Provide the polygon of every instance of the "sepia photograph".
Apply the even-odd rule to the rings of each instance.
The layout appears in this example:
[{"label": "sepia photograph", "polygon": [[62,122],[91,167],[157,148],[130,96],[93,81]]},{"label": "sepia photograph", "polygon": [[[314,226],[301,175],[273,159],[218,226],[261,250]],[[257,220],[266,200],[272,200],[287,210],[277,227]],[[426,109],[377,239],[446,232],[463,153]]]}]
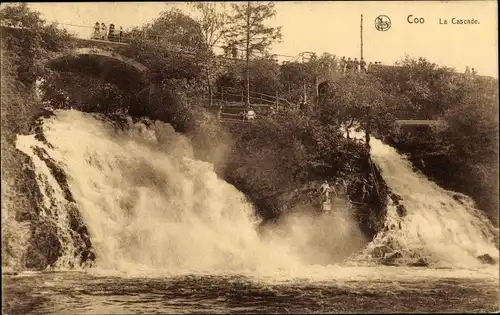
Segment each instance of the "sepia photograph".
[{"label": "sepia photograph", "polygon": [[499,148],[498,1],[471,1],[380,1],[36,2],[0,4],[1,54],[1,205],[2,314],[345,314],[500,313],[499,224]]}]

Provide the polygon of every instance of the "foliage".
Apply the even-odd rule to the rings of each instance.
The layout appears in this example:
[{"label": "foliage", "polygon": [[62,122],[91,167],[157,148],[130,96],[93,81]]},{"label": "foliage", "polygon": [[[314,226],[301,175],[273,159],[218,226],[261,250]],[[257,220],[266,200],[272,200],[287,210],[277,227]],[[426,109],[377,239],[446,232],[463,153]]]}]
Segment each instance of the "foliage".
[{"label": "foliage", "polygon": [[262,93],[270,95],[275,95],[276,90],[279,88],[279,77],[280,71],[279,66],[274,60],[266,58],[256,58],[249,63],[249,67],[250,87],[251,91]]},{"label": "foliage", "polygon": [[226,25],[228,21],[228,16],[223,12],[219,12],[219,6],[225,6],[225,4],[220,4],[208,2],[195,2],[190,5],[200,14],[200,18],[195,18],[195,21],[199,24],[206,53],[204,60],[205,77],[209,98],[209,107],[212,107],[212,102],[214,74],[214,67],[213,50],[218,43],[223,40],[224,35],[228,32]]},{"label": "foliage", "polygon": [[199,23],[189,16],[181,12],[179,9],[171,8],[170,10],[161,12],[157,18],[152,22],[142,27],[142,32],[145,32],[150,40],[156,40],[155,36],[159,37],[157,45],[158,49],[167,49],[173,46],[179,46],[196,54],[202,53],[206,50],[202,30]]},{"label": "foliage", "polygon": [[441,132],[441,136],[452,144],[451,150],[452,154],[464,161],[479,163],[490,161],[498,155],[498,126],[499,122],[498,117],[498,88],[496,80],[478,77],[474,79],[465,80],[461,86],[463,96],[454,107],[449,109],[444,113],[443,117],[447,123],[447,128]]},{"label": "foliage", "polygon": [[325,52],[318,58],[314,53],[308,62],[308,67],[309,65],[311,76],[321,76],[327,79],[332,79],[337,73],[338,66],[339,62],[336,56],[332,54]]},{"label": "foliage", "polygon": [[268,27],[263,23],[277,14],[274,8],[274,3],[270,2],[267,3],[246,1],[246,3],[232,3],[231,5],[234,12],[230,19],[231,23],[231,27],[228,36],[228,40],[237,46],[244,47],[246,58],[246,69],[245,76],[247,97],[246,98],[246,106],[249,107],[250,103],[249,95],[250,95],[250,73],[249,60],[255,51],[263,53],[267,52],[272,43],[281,39],[282,36],[280,27]]},{"label": "foliage", "polygon": [[206,50],[212,53],[215,46],[220,42],[224,40],[224,37],[228,31],[227,25],[228,21],[228,16],[223,12],[221,12],[219,7],[225,7],[225,3],[201,2],[194,2],[189,4],[199,13],[199,17],[194,19],[199,26],[201,32],[202,40]]},{"label": "foliage", "polygon": [[44,64],[50,57],[54,53],[62,51],[70,47],[70,35],[64,30],[60,30],[54,25],[46,25],[39,12],[32,11],[26,3],[3,6],[0,10],[0,18],[4,25],[10,26],[15,28],[2,28],[2,40],[5,50],[4,54],[9,54],[17,73],[17,79],[23,84],[29,87],[33,85],[37,78],[42,76],[46,70]]},{"label": "foliage", "polygon": [[407,98],[404,102],[405,108],[399,112],[401,119],[434,119],[456,103],[457,99],[460,95],[460,90],[456,83],[456,77],[454,73],[450,68],[442,67],[423,58],[414,59],[407,56],[406,58],[397,64],[397,67],[377,67],[376,75],[383,83],[386,87],[386,91]]},{"label": "foliage", "polygon": [[154,82],[163,83],[173,79],[178,80],[186,79],[191,80],[201,80],[202,72],[203,67],[206,63],[208,52],[200,24],[192,18],[177,9],[171,9],[161,13],[153,22],[142,27],[132,31],[130,35],[135,35],[128,46],[124,48],[123,55],[141,62],[151,70],[151,78]]},{"label": "foliage", "polygon": [[392,96],[384,92],[381,83],[377,80],[362,73],[355,73],[351,74],[347,74],[332,81],[324,94],[321,95],[317,114],[320,121],[325,124],[330,124],[336,126],[346,126],[346,130],[354,122],[359,122],[365,131],[366,129],[368,135],[372,129],[379,130],[385,130],[391,127],[394,122],[395,118],[392,114],[394,102]]},{"label": "foliage", "polygon": [[[498,81],[492,78],[476,77],[461,75],[456,75],[452,77],[454,88],[447,91],[452,95],[442,95],[439,116],[446,122],[445,126],[438,128],[429,128],[413,134],[405,134],[402,130],[395,133],[389,133],[388,139],[392,145],[405,153],[409,153],[411,161],[428,176],[432,178],[445,188],[464,193],[474,198],[480,208],[486,211],[492,218],[496,218],[498,214],[498,114]],[[429,94],[429,99],[437,98],[437,95]],[[435,82],[434,86],[443,86],[443,83]],[[442,93],[443,90],[437,90],[433,93]],[[447,81],[449,76],[441,76]],[[453,99],[453,104],[446,103]]]},{"label": "foliage", "polygon": [[321,124],[313,118],[304,116],[293,112],[288,112],[247,124],[235,125],[231,127],[234,145],[229,155],[224,177],[239,189],[244,192],[258,205],[262,215],[267,218],[272,217],[277,205],[278,196],[291,191],[313,180],[338,177],[354,171],[359,163],[359,159],[365,152],[363,147],[353,141],[345,139],[339,131],[332,126]]},{"label": "foliage", "polygon": [[227,38],[238,46],[244,48],[247,55],[252,56],[254,52],[264,53],[269,49],[273,42],[281,40],[282,35],[280,27],[271,27],[265,26],[264,22],[275,16],[274,3],[270,2],[254,2],[248,1],[240,3],[232,3],[231,6],[234,12],[230,19],[231,26]]},{"label": "foliage", "polygon": [[[275,96],[276,90],[280,88],[280,66],[272,59],[259,57],[253,60],[250,60],[248,65],[249,69],[250,85],[250,90],[253,92],[262,93]],[[220,74],[216,81],[216,85],[219,87],[232,87],[244,90],[246,68],[244,64],[240,62],[237,62],[226,67],[225,71]]]}]

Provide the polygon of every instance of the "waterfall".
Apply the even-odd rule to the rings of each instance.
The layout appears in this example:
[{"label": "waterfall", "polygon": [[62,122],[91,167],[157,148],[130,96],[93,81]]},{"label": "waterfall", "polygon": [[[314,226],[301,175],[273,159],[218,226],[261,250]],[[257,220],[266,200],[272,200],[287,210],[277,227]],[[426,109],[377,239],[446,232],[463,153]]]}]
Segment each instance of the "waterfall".
[{"label": "waterfall", "polygon": [[[303,231],[314,231],[318,226],[317,220],[310,219],[298,220],[290,219],[284,235],[262,237],[256,227],[260,222],[253,207],[237,189],[218,177],[211,164],[194,159],[193,149],[188,139],[174,131],[171,126],[160,122],[133,122],[129,117],[124,128],[118,128],[116,124],[98,115],[85,114],[74,110],[57,111],[55,115],[43,121],[41,130],[38,135],[19,136],[17,146],[34,161],[39,186],[43,194],[43,208],[56,212],[52,219],[57,227],[57,234],[63,249],[57,264],[65,265],[82,251],[72,243],[71,218],[67,216],[68,209],[78,209],[89,233],[96,259],[95,267],[112,270],[222,270],[289,269],[305,263],[322,261],[343,243],[344,250],[346,235],[357,234],[361,239],[361,232],[349,228],[357,225],[346,220],[337,222],[325,221],[321,224],[336,228],[336,233],[322,233],[304,239]],[[65,175],[67,184],[55,178],[53,168],[59,168]],[[318,250],[324,243],[331,247]]]},{"label": "waterfall", "polygon": [[493,240],[498,232],[468,197],[445,190],[413,170],[406,158],[377,139],[372,140],[372,157],[391,191],[400,197],[406,213],[402,214],[389,202],[384,227],[368,245],[356,223],[346,209],[340,209],[337,215],[316,217],[303,213],[285,218],[280,226],[260,234],[256,227],[260,222],[253,207],[241,192],[217,176],[212,165],[195,159],[190,141],[167,124],[149,121],[133,122],[130,117],[121,125],[98,114],[87,114],[72,110],[62,110],[41,121],[35,134],[18,136],[16,147],[31,158],[41,198],[39,219],[30,223],[39,225],[40,237],[35,237],[36,246],[44,247],[44,252],[52,258],[48,263],[56,268],[74,267],[82,263],[94,262],[93,266],[110,271],[153,270],[212,272],[216,270],[249,271],[303,270],[307,265],[341,263],[348,256],[359,253],[362,261],[370,260],[377,255],[397,257],[402,262],[424,257],[429,263],[457,266],[479,264],[477,256],[487,254],[498,260],[498,252]]},{"label": "waterfall", "polygon": [[[371,156],[374,163],[380,170],[383,178],[392,192],[401,198],[399,204],[403,205],[406,211],[399,211],[394,203],[389,199],[384,227],[367,247],[364,253],[373,256],[397,253],[397,257],[403,262],[408,259],[425,258],[428,262],[436,265],[457,266],[470,266],[479,264],[477,257],[486,254],[498,260],[498,248],[494,246],[498,231],[488,219],[476,208],[472,199],[464,195],[443,189],[419,172],[414,170],[406,157],[398,153],[395,149],[375,138],[371,139]],[[355,137],[362,140],[363,134],[354,132]]]}]

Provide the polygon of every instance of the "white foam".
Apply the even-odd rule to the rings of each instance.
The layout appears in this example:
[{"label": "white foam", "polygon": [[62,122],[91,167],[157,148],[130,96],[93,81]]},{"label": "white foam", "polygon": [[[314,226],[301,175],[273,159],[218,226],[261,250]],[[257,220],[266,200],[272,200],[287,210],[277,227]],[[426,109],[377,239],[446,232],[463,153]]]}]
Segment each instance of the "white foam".
[{"label": "white foam", "polygon": [[[425,256],[431,261],[439,265],[461,267],[477,266],[481,263],[477,259],[478,255],[488,254],[498,260],[499,252],[493,243],[494,235],[499,232],[479,210],[475,208],[472,200],[466,196],[443,189],[420,173],[413,170],[410,162],[393,148],[372,137],[371,142],[371,156],[373,161],[379,168],[385,181],[392,191],[401,197],[407,212],[405,216],[400,217],[395,206],[390,201],[384,226],[388,231],[381,231],[368,247],[367,252],[380,245],[389,245],[401,250]],[[361,132],[352,131],[352,135],[361,140],[364,136]]]}]

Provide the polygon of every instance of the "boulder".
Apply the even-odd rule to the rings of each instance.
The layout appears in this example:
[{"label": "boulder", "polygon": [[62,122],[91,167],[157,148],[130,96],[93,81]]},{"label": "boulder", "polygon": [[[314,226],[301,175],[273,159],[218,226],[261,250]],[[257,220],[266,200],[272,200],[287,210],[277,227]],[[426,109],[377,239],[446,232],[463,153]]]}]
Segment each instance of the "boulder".
[{"label": "boulder", "polygon": [[382,258],[392,250],[388,247],[384,245],[382,246],[377,247],[372,250],[371,255],[374,258]]},{"label": "boulder", "polygon": [[395,252],[393,253],[388,255],[380,260],[380,262],[382,265],[393,266],[398,265],[396,261],[398,259],[403,257],[403,255],[399,252]]},{"label": "boulder", "polygon": [[419,258],[418,260],[409,264],[409,266],[416,267],[428,267],[429,265],[429,263],[423,258]]},{"label": "boulder", "polygon": [[483,263],[485,264],[489,264],[493,265],[497,263],[497,260],[495,258],[488,254],[482,254],[484,255],[477,256],[477,259]]}]

